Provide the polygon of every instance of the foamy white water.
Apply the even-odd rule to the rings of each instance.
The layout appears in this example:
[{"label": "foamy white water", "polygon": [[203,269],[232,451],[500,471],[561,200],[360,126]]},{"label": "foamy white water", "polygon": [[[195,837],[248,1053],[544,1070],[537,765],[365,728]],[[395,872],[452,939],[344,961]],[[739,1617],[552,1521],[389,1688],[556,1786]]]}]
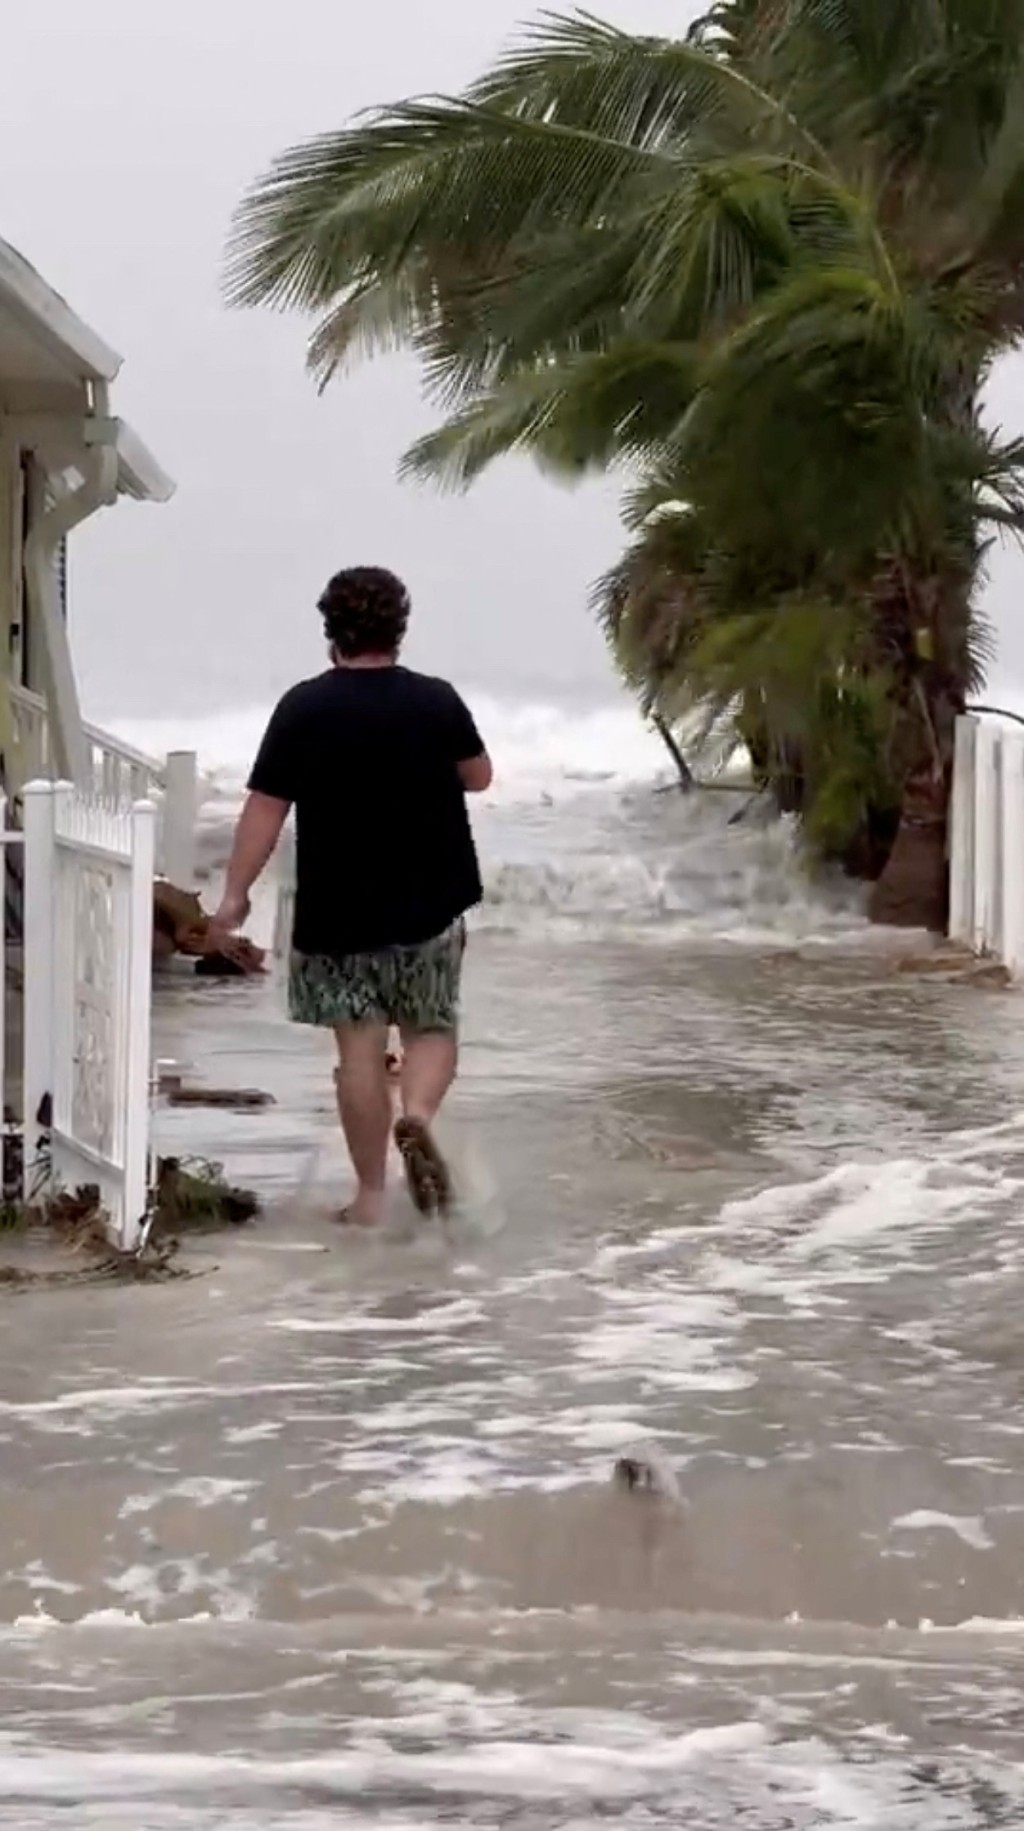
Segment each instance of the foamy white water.
[{"label": "foamy white water", "polygon": [[[6,1456],[35,1470],[40,1492],[32,1563],[17,1568],[20,1523],[10,1496],[6,1590],[34,1596],[0,1632],[0,1677],[7,1701],[0,1751],[0,1820],[25,1831],[56,1831],[70,1810],[85,1827],[193,1831],[386,1831],[457,1822],[478,1831],[593,1831],[690,1825],[702,1831],[1016,1831],[1024,1806],[1024,1774],[1016,1754],[1023,1622],[992,1604],[1015,1598],[1017,1425],[979,1374],[973,1327],[1001,1278],[1020,1273],[1015,1219],[1024,1187],[1024,1126],[1016,1119],[949,1136],[939,1148],[771,1182],[689,1220],[661,1153],[650,1154],[640,1230],[629,1199],[597,1203],[609,1159],[567,1190],[595,1219],[573,1238],[559,1219],[493,1262],[380,1259],[375,1273],[333,1254],[319,1278],[223,1282],[187,1299],[135,1386],[114,1374],[129,1345],[96,1340],[100,1367],[56,1351],[37,1385],[0,1413]],[[686,1507],[660,1517],[610,1494],[611,1458],[643,1450],[652,1429],[666,1445]],[[66,1482],[90,1498],[69,1538],[52,1500]],[[112,1519],[106,1497],[113,1462],[121,1500]],[[927,1293],[948,1278],[947,1299],[933,1316]],[[152,1306],[141,1330],[155,1346]]]},{"label": "foamy white water", "polygon": [[[15,1752],[0,1758],[0,1782],[26,1830],[52,1823],[49,1810],[74,1807],[77,1823],[90,1826],[219,1827],[230,1824],[256,1831],[321,1831],[329,1825],[359,1831],[419,1831],[425,1824],[457,1822],[468,1827],[580,1831],[613,1820],[627,1826],[697,1824],[711,1831],[730,1831],[740,1820],[772,1831],[916,1831],[927,1811],[929,1831],[966,1831],[977,1825],[969,1778],[951,1769],[931,1782],[916,1780],[891,1748],[866,1744],[860,1767],[845,1764],[824,1744],[809,1738],[778,1739],[758,1720],[673,1734],[623,1712],[536,1715],[509,1707],[481,1711],[471,1694],[463,1700],[468,1717],[490,1717],[491,1739],[472,1740],[455,1749],[403,1752],[401,1737],[421,1739],[449,1723],[454,1689],[425,1682],[420,1709],[368,1724],[353,1746],[333,1754],[295,1759],[71,1754],[44,1759]],[[995,1809],[1019,1810],[1022,1794],[1008,1763],[993,1763],[985,1782]],[[785,1817],[749,1817],[750,1800],[758,1795],[775,1801]]]}]

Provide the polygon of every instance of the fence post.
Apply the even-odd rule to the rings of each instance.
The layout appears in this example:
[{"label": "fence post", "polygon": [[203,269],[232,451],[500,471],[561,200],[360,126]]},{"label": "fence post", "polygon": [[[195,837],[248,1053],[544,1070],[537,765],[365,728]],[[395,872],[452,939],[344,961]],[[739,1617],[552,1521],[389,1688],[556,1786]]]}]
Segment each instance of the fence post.
[{"label": "fence post", "polygon": [[24,873],[24,1118],[23,1197],[28,1202],[37,1191],[36,1181],[41,1164],[41,1146],[46,1128],[40,1124],[40,1111],[47,1097],[52,1105],[54,1090],[54,1009],[56,866],[55,821],[55,783],[34,780],[23,789]]},{"label": "fence post", "polygon": [[993,884],[992,888],[989,951],[998,959],[1003,959],[1005,939],[1003,924],[1005,871],[1003,815],[1007,753],[1002,729],[995,732],[992,764],[994,776],[994,789],[992,815],[994,828],[993,841]]},{"label": "fence post", "polygon": [[80,797],[70,782],[58,781],[53,786],[54,867],[50,954],[52,965],[52,984],[50,997],[51,1129],[50,1165],[55,1194],[63,1184],[67,1164],[63,1140],[75,1130],[76,1074],[78,1055],[78,961],[80,912],[77,899],[77,877],[67,869],[67,841],[74,831]]},{"label": "fence post", "polygon": [[[7,1027],[10,992],[8,977],[7,942],[7,898],[9,882],[11,831],[9,824],[9,805],[6,795],[0,792],[0,880],[3,892],[0,925],[0,1107],[2,1111],[2,1125],[0,1129],[0,1149],[6,1150],[6,1141],[8,1134],[7,1064]],[[5,1200],[9,1193],[5,1161],[0,1179],[3,1184],[3,1193]]]},{"label": "fence post", "polygon": [[162,875],[179,888],[189,890],[194,887],[196,867],[196,829],[198,798],[197,754],[186,750],[168,753],[165,766],[161,858]]},{"label": "fence post", "polygon": [[1001,958],[1012,974],[1016,975],[1024,965],[1024,743],[1014,734],[1006,732],[1002,740],[1001,860],[1002,866]]},{"label": "fence post", "polygon": [[977,737],[975,783],[975,846],[974,853],[975,897],[972,941],[978,953],[990,950],[994,939],[996,918],[994,905],[998,864],[997,855],[997,734],[990,725],[981,724]]},{"label": "fence post", "polygon": [[151,1054],[151,991],[153,924],[153,885],[155,865],[157,808],[151,801],[136,802],[131,813],[131,851],[128,931],[127,995],[124,1070],[125,1086],[119,1091],[125,1102],[123,1160],[124,1186],[120,1244],[125,1252],[137,1248],[145,1220],[148,1193]]},{"label": "fence post", "polygon": [[977,743],[978,721],[969,715],[957,719],[955,735],[955,759],[951,815],[950,886],[949,934],[952,941],[972,944],[974,935],[975,874],[975,775],[977,764]]}]

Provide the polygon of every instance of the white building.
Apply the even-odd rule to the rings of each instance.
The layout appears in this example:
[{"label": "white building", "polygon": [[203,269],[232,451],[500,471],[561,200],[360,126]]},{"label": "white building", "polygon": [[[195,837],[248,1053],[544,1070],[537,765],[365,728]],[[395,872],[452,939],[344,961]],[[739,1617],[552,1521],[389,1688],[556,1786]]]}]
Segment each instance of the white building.
[{"label": "white building", "polygon": [[134,431],[112,411],[111,390],[122,361],[11,246],[0,240],[0,748],[8,793],[15,793],[34,775],[57,775],[87,789],[97,785],[97,751],[143,774],[147,759],[137,759],[83,725],[66,623],[64,543],[87,518],[125,496],[146,502],[166,502],[175,487]]}]

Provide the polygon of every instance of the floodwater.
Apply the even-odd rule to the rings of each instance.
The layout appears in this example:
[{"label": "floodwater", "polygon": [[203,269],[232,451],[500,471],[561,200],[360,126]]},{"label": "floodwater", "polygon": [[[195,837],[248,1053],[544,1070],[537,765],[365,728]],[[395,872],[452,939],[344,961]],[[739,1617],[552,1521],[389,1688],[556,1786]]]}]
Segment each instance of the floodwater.
[{"label": "floodwater", "polygon": [[[493,894],[470,948],[463,1080],[447,1133],[468,1201],[447,1235],[413,1221],[399,1197],[385,1237],[353,1240],[331,1226],[346,1180],[330,1109],[329,1050],[283,1023],[277,987],[171,981],[159,995],[159,1047],[217,1084],[261,1085],[278,1099],[269,1112],[164,1114],[163,1145],[217,1156],[268,1196],[265,1221],[194,1249],[198,1278],[161,1287],[50,1292],[7,1299],[1,1343],[0,1822],[13,1825],[311,1831],[454,1825],[520,1831],[685,1825],[693,1831],[987,1831],[1024,1825],[1024,1102],[1024,1033],[1017,998],[898,973],[891,941],[867,934],[841,893],[801,889],[780,834],[726,829],[724,812],[650,797],[627,809],[592,795],[587,802],[484,822]],[[617,1455],[652,1444],[675,1469],[681,1500],[617,1490],[609,1479]]]}]

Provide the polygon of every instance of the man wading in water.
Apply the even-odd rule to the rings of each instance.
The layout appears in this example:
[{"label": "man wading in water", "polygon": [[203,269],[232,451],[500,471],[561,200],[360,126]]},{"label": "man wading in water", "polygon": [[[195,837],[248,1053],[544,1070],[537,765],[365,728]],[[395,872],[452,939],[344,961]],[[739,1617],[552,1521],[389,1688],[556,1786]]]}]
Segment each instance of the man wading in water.
[{"label": "man wading in water", "polygon": [[246,921],[250,890],[270,859],[291,806],[296,809],[296,895],[288,1006],[294,1022],[334,1029],[340,1059],[335,1076],[341,1122],[358,1180],[357,1194],[341,1219],[369,1227],[383,1218],[387,1157],[394,1110],[386,1062],[389,1026],[398,1026],[402,1036],[401,1109],[394,1131],[415,1205],[422,1213],[444,1212],[452,1198],[449,1172],[430,1127],[456,1074],[458,1004],[467,910],[479,903],[483,890],[464,796],[489,788],[493,769],[471,714],[452,686],[397,664],[411,609],[407,590],[390,572],[372,567],[338,572],[319,601],[332,661],[331,670],[290,690],[276,707],[260,748],[236,831],[217,926],[232,931]]}]

